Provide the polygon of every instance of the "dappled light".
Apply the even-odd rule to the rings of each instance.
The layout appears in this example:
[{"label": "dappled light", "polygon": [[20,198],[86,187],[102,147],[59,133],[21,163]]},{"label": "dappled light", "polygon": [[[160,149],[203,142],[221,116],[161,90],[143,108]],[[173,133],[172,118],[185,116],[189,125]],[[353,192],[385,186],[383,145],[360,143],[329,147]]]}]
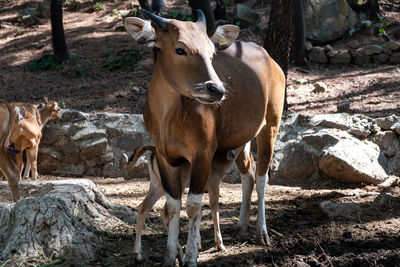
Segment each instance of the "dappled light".
[{"label": "dappled light", "polygon": [[[226,19],[217,20],[218,26],[230,24],[231,34],[221,31],[217,42],[195,31],[201,24],[178,31],[179,20],[194,20],[189,4],[195,0],[166,0],[159,16],[173,20],[171,29],[156,38],[152,23],[131,25],[134,33],[146,33],[133,40],[123,24],[126,17],[144,17],[138,0],[62,0],[63,25],[69,60],[63,64],[54,57],[50,11],[44,6],[54,0],[0,0],[0,101],[28,103],[39,110],[44,96],[59,103],[62,118],[40,128],[43,135],[37,156],[38,179],[19,182],[21,199],[15,202],[5,174],[12,164],[0,165],[0,266],[157,266],[165,259],[168,236],[162,216],[167,197],[163,194],[150,209],[143,226],[141,245],[144,260],[141,264],[134,260],[134,242],[138,232],[137,220],[149,204],[143,203],[149,191],[150,183],[149,174],[160,176],[157,184],[178,195],[183,178],[195,177],[191,194],[200,187],[199,177],[208,178],[207,190],[201,202],[200,223],[201,249],[197,258],[197,266],[400,266],[400,69],[400,4],[398,0],[304,0],[305,10],[319,7],[309,17],[315,18],[304,34],[303,52],[296,55],[295,34],[285,35],[294,24],[288,11],[279,15],[283,27],[271,27],[271,7],[290,0],[211,0],[212,7],[226,5]],[[243,191],[250,186],[240,184],[252,175],[242,177],[239,172],[258,162],[258,171],[267,170],[264,152],[273,152],[269,168],[265,196],[265,220],[271,245],[265,246],[257,242],[264,220],[257,221],[259,203],[255,184],[250,200],[249,227],[238,227],[245,216],[240,217]],[[271,87],[285,84],[279,68],[268,71],[279,57],[273,49],[266,54],[262,47],[268,47],[268,39],[288,61],[286,81],[288,111],[284,111],[278,131],[281,99],[272,93]],[[212,193],[217,180],[210,181],[227,161],[239,164],[227,170],[221,181],[219,196],[219,222],[225,251],[218,250],[214,232]],[[189,216],[186,207],[200,200],[198,192],[187,203],[189,187],[182,190],[178,241],[186,253],[188,236],[197,238],[189,228]],[[17,159],[16,142],[8,143],[8,130],[13,125],[9,119],[5,104],[0,119],[0,151],[11,160]],[[367,13],[357,13],[352,4],[365,8],[368,3],[379,3],[380,13],[377,22]],[[142,155],[135,168],[127,169],[128,162],[141,146],[154,146],[152,151]],[[60,242],[60,249],[53,253],[48,238],[68,237]],[[276,35],[277,46],[266,35],[277,28],[286,30]],[[15,122],[26,118],[26,110],[14,109]],[[198,74],[213,75],[208,82],[198,82]],[[189,53],[187,48],[192,46],[211,53]],[[246,158],[240,167],[240,157],[251,150],[253,158]],[[338,18],[328,27],[319,22]],[[278,133],[277,141],[269,142],[271,134]],[[220,59],[231,52],[233,61]],[[240,147],[248,140],[253,140],[250,147]],[[166,35],[175,31],[180,33],[179,41],[174,35]],[[256,135],[267,137],[259,139],[257,155]],[[289,40],[294,41],[289,50],[285,48]],[[274,149],[264,149],[270,143],[275,143]],[[324,39],[332,31],[336,35],[329,39]],[[161,54],[164,61],[155,68]],[[151,100],[142,116],[149,95]],[[335,17],[336,12],[349,12]],[[297,55],[304,61],[299,65]],[[25,252],[25,244],[32,253]],[[323,1],[331,6],[319,5]],[[149,164],[150,153],[154,160]],[[185,173],[194,170],[190,177]]]}]

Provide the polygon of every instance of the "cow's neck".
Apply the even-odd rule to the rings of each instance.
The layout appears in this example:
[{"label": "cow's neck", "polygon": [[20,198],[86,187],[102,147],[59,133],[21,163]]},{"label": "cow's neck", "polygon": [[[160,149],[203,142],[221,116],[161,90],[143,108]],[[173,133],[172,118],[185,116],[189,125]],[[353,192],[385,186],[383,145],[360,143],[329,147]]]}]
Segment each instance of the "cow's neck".
[{"label": "cow's neck", "polygon": [[172,112],[176,110],[177,105],[179,105],[181,96],[170,86],[168,82],[165,78],[160,68],[155,68],[152,79],[148,96],[149,106],[150,104],[152,114],[156,117],[157,121],[164,122],[170,118]]},{"label": "cow's neck", "polygon": [[47,108],[44,108],[39,111],[41,120],[41,124],[40,126],[41,128],[46,124],[49,119],[51,115],[51,111],[46,109]]}]

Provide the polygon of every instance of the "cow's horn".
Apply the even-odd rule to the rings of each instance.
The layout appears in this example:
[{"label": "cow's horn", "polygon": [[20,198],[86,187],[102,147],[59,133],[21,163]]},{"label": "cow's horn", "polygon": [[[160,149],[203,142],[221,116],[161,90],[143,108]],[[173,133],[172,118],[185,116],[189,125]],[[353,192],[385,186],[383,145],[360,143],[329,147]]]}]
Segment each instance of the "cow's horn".
[{"label": "cow's horn", "polygon": [[168,27],[170,23],[170,20],[168,19],[163,18],[157,15],[156,15],[149,11],[144,9],[142,9],[142,11],[146,17],[147,17],[151,20],[158,26],[163,30],[166,30]]},{"label": "cow's horn", "polygon": [[196,9],[197,15],[197,20],[198,22],[202,22],[205,26],[206,24],[206,18],[202,10],[198,9]]}]

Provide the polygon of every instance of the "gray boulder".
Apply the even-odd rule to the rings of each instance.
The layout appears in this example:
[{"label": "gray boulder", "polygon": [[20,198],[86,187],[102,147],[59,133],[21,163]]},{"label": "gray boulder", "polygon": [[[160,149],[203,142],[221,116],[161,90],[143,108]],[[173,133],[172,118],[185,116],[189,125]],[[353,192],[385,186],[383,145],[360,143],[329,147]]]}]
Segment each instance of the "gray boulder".
[{"label": "gray boulder", "polygon": [[365,182],[373,184],[378,184],[383,182],[388,176],[388,175],[378,161],[380,156],[379,149],[372,144],[365,143],[349,136],[346,138],[341,140],[336,144],[324,150],[319,160],[319,168],[328,176],[344,182]]},{"label": "gray boulder", "polygon": [[355,26],[357,21],[357,16],[347,3],[345,0],[307,0],[306,19],[306,38],[316,43],[324,43],[335,40],[341,37],[349,30]]},{"label": "gray boulder", "polygon": [[245,23],[253,25],[254,24],[258,23],[258,22],[260,18],[260,14],[259,14],[247,6],[239,3],[239,4],[236,5],[234,11],[234,15],[235,19]]}]

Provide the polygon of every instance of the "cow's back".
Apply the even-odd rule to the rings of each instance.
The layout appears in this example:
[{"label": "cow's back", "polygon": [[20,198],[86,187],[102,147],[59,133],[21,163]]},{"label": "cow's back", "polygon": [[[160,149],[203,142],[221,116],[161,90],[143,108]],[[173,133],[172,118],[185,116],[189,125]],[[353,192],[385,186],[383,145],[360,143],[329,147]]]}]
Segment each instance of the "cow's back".
[{"label": "cow's back", "polygon": [[217,132],[219,147],[237,147],[243,145],[254,137],[254,133],[257,133],[265,124],[265,120],[268,106],[271,106],[271,99],[276,99],[275,101],[283,101],[285,82],[284,74],[276,63],[263,48],[253,43],[240,42],[236,42],[227,49],[218,52],[213,61],[213,64],[220,79],[224,82],[227,91],[226,98],[218,108],[219,115],[220,120]]}]

